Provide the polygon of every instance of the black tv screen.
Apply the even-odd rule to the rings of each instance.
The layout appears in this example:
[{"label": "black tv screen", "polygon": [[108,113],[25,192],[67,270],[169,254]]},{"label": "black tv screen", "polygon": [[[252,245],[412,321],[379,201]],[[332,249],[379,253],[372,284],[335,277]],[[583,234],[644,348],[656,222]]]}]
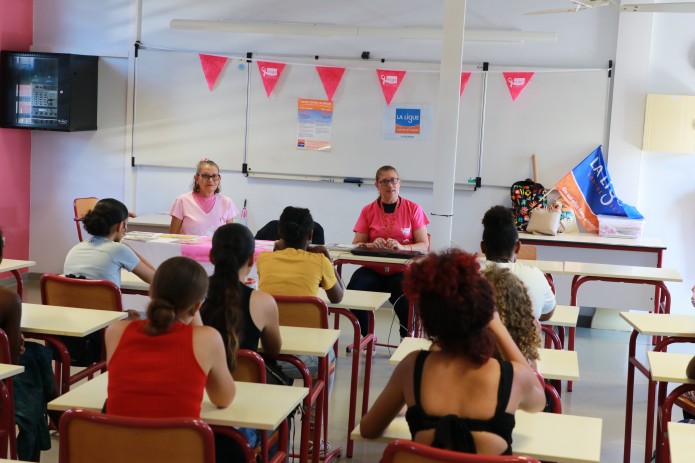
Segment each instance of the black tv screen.
[{"label": "black tv screen", "polygon": [[2,51],[0,55],[0,126],[8,128],[18,128],[42,130],[69,131],[97,130],[98,57],[81,55],[53,53]]}]

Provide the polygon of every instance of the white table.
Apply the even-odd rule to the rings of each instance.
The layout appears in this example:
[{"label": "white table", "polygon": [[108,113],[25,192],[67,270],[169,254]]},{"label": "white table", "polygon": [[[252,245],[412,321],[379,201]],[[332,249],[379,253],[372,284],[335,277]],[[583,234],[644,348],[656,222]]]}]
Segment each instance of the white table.
[{"label": "white table", "polygon": [[106,327],[115,321],[127,318],[127,313],[123,312],[45,305],[40,304],[22,303],[22,317],[20,325],[22,332],[30,334],[59,335],[78,337],[84,337]]},{"label": "white table", "polygon": [[16,281],[17,287],[17,292],[21,299],[23,296],[23,281],[19,270],[31,267],[36,265],[36,261],[29,261],[9,259],[2,259],[2,262],[0,262],[0,273],[9,272],[13,275]]},{"label": "white table", "polygon": [[[540,358],[537,362],[537,370],[544,379],[555,380],[575,380],[579,379],[578,357],[576,351],[571,351],[539,348],[539,352]],[[431,343],[428,339],[406,337],[401,343],[389,360],[390,365],[397,365],[409,354],[415,351],[424,350],[429,350]]]},{"label": "white table", "polygon": [[[598,418],[546,413],[527,413],[518,409],[515,414],[516,424],[512,434],[512,450],[515,455],[523,455],[533,457],[545,461],[550,461],[562,463],[587,463],[600,461],[602,420]],[[411,440],[410,432],[404,417],[397,417],[386,429],[381,437],[372,440],[378,442],[388,442],[399,439],[404,440]],[[354,440],[366,440],[361,437],[358,425],[351,434]]]}]

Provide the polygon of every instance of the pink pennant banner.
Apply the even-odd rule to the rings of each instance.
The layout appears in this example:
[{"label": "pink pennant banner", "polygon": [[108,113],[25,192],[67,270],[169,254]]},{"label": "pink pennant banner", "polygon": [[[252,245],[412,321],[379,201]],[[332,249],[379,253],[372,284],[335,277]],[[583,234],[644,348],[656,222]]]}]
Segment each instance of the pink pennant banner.
[{"label": "pink pennant banner", "polygon": [[460,96],[461,96],[465,88],[466,87],[471,75],[471,72],[462,72],[461,74],[460,87]]},{"label": "pink pennant banner", "polygon": [[327,96],[328,100],[332,101],[336,90],[340,83],[346,68],[316,66],[316,68]]},{"label": "pink pennant banner", "polygon": [[381,70],[377,69],[376,71],[378,76],[387,105],[390,105],[391,102],[403,79],[407,71],[391,70]]},{"label": "pink pennant banner", "polygon": [[513,101],[515,101],[521,92],[526,86],[530,81],[534,73],[532,72],[503,72],[503,75]]},{"label": "pink pennant banner", "polygon": [[257,61],[258,68],[268,97],[271,95],[283,71],[285,64],[281,63],[261,61]]},{"label": "pink pennant banner", "polygon": [[225,57],[203,54],[199,54],[199,56],[205,77],[210,91],[212,91],[229,58]]}]

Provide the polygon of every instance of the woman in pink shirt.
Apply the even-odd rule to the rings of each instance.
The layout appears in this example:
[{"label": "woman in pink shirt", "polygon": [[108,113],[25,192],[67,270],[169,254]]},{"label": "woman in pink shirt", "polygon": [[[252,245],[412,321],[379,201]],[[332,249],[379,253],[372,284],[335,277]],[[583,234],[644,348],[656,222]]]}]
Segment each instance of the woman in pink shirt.
[{"label": "woman in pink shirt", "polygon": [[[363,208],[355,226],[353,244],[370,247],[420,251],[425,253],[428,248],[427,226],[429,221],[421,207],[417,204],[399,196],[400,182],[399,174],[394,167],[387,165],[379,168],[376,173],[375,185],[380,197]],[[347,288],[356,290],[390,292],[390,300],[399,319],[401,337],[407,336],[409,331],[407,327],[409,305],[403,294],[401,283],[403,276],[402,272],[381,264],[360,267],[353,275]],[[364,311],[353,311],[360,323],[362,335],[366,335],[368,328],[368,313]]]},{"label": "woman in pink shirt", "polygon": [[231,223],[233,218],[240,213],[230,198],[219,194],[221,177],[219,173],[219,168],[215,162],[204,158],[198,163],[192,192],[185,193],[177,197],[170,211],[171,221],[169,233],[175,234],[198,235],[212,236],[215,230],[226,223]]}]

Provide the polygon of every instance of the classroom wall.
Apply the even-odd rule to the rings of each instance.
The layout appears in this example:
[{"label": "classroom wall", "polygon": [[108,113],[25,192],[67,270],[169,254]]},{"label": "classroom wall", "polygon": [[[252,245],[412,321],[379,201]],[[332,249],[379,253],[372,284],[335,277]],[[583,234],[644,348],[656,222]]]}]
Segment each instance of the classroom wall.
[{"label": "classroom wall", "polygon": [[[127,63],[106,62],[112,90],[100,97],[100,129],[95,133],[59,138],[43,133],[34,134],[32,197],[32,217],[31,257],[39,261],[38,271],[59,271],[66,251],[77,241],[71,214],[72,199],[79,195],[137,197],[136,212],[167,212],[175,195],[189,188],[192,169],[138,168],[132,174],[127,166],[125,89],[127,85]],[[359,54],[359,50],[370,50],[378,57],[437,59],[438,51],[436,44],[382,41],[369,43],[351,41],[286,39],[252,36],[218,36],[213,40],[203,32],[174,32],[168,29],[169,18],[221,18],[349,23],[377,26],[440,25],[441,2],[428,2],[428,9],[417,1],[401,1],[397,11],[378,11],[381,6],[365,1],[354,2],[352,15],[332,2],[306,1],[308,8],[295,12],[283,2],[264,2],[264,14],[249,0],[230,3],[217,0],[190,2],[182,0],[143,0],[143,8],[148,16],[143,34],[152,44],[197,47],[212,53],[221,42],[238,44],[239,50],[284,53]],[[599,8],[579,14],[524,16],[523,11],[557,7],[557,1],[468,0],[467,27],[557,31],[559,42],[546,44],[466,43],[463,61],[475,63],[486,60],[496,64],[561,67],[600,67],[615,58],[618,72],[630,72],[616,53],[618,15],[609,8]],[[609,154],[608,164],[633,163],[638,167],[611,173],[620,183],[620,193],[633,200],[647,218],[645,234],[662,237],[668,246],[665,265],[678,268],[688,282],[695,282],[695,273],[688,268],[686,258],[693,253],[686,233],[695,224],[687,200],[693,184],[687,177],[695,162],[691,155],[642,154],[632,136],[642,117],[637,110],[625,114],[630,126],[611,132],[611,145],[630,144],[639,154],[617,148]],[[276,217],[286,204],[307,205],[326,229],[328,240],[342,242],[352,240],[351,230],[360,208],[376,195],[371,186],[323,184],[245,178],[241,174],[224,172],[223,188],[238,204],[248,198],[250,227],[254,230]],[[36,0],[34,49],[128,56],[133,38],[135,0],[112,0],[101,3],[97,15],[90,0]],[[648,69],[648,90],[693,94],[693,34],[686,24],[691,15],[655,15]],[[508,190],[500,188],[487,188],[477,191],[457,191],[455,197],[453,241],[469,250],[477,250],[481,232],[480,218],[489,205],[508,202]],[[422,204],[427,211],[431,204],[431,190],[404,188],[401,194]],[[639,108],[647,88],[628,88],[624,101]],[[685,301],[690,283],[670,286],[675,300]],[[51,227],[41,226],[43,218],[50,218]],[[675,186],[672,178],[684,179]],[[97,166],[87,173],[85,166]]]},{"label": "classroom wall", "polygon": [[[30,230],[29,225],[30,210],[31,152],[31,131],[0,128],[0,183],[2,190],[0,197],[0,226],[6,239],[5,258],[25,259],[29,257]],[[0,49],[24,51],[29,49],[32,42],[32,25],[33,7],[31,1],[0,0]]]}]

